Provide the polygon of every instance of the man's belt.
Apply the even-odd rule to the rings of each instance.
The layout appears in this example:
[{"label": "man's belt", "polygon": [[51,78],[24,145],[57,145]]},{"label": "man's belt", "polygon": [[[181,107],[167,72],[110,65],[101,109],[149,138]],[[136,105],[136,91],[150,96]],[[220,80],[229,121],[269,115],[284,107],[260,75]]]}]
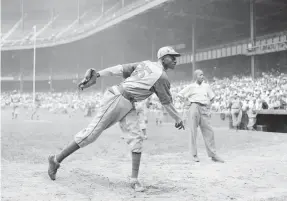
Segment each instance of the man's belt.
[{"label": "man's belt", "polygon": [[124,88],[120,85],[116,85],[118,86],[114,86],[109,89],[112,93],[117,93],[121,94],[121,95],[132,103],[136,102],[133,97],[130,93],[126,92],[126,90],[124,90]]},{"label": "man's belt", "polygon": [[206,106],[208,105],[197,102],[191,102],[191,104],[196,104],[202,106]]}]

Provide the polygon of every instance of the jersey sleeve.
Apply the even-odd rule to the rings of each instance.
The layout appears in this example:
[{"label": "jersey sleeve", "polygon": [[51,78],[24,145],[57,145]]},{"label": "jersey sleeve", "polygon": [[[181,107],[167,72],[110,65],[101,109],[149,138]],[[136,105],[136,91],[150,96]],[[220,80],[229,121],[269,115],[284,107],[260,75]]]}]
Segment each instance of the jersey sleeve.
[{"label": "jersey sleeve", "polygon": [[131,75],[136,68],[139,64],[138,62],[136,63],[124,64],[122,65],[123,69],[123,78],[125,79],[131,76]]},{"label": "jersey sleeve", "polygon": [[132,63],[128,64],[118,65],[101,70],[96,73],[99,74],[100,77],[113,76],[121,76],[126,79],[128,77],[129,77],[138,65],[138,63]]},{"label": "jersey sleeve", "polygon": [[118,65],[116,66],[110,67],[99,71],[96,73],[98,73],[100,77],[115,76],[121,76],[123,72],[123,67],[122,65]]},{"label": "jersey sleeve", "polygon": [[170,82],[169,82],[166,74],[164,72],[159,79],[156,82],[153,87],[154,93],[156,94],[160,101],[162,105],[167,105],[172,103],[173,102],[172,97],[170,90]]}]

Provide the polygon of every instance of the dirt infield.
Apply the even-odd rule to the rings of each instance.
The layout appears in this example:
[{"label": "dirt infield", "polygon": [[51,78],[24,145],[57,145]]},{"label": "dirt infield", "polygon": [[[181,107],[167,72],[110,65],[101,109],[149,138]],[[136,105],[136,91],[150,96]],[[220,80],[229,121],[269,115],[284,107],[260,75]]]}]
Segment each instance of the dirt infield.
[{"label": "dirt infield", "polygon": [[41,121],[28,121],[24,114],[18,120],[10,121],[10,111],[4,110],[2,114],[1,130],[2,138],[2,201],[43,201],[50,200],[54,201],[61,200],[74,201],[102,200],[106,201],[129,200],[172,200],[176,201],[189,200],[203,201],[248,200],[278,200],[283,201],[287,200],[287,134],[237,131],[230,131],[226,128],[215,128],[215,134],[218,154],[227,161],[223,164],[214,163],[207,157],[202,138],[200,134],[198,142],[200,163],[191,162],[188,152],[188,131],[177,131],[170,123],[158,128],[153,121],[149,123],[148,130],[149,138],[145,143],[140,170],[140,179],[147,188],[145,193],[134,193],[128,186],[127,179],[131,170],[131,162],[126,143],[120,138],[121,134],[117,125],[108,130],[93,144],[77,152],[64,161],[59,170],[56,181],[51,181],[47,174],[47,156],[58,151],[71,141],[73,135],[88,123],[90,119],[84,118],[79,114],[71,118],[66,115],[41,114]]}]

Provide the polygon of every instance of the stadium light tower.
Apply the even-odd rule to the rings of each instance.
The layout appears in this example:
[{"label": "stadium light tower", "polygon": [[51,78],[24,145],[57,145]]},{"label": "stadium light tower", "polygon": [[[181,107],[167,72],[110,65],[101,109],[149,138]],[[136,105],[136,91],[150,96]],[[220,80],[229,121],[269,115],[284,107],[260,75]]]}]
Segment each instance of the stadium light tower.
[{"label": "stadium light tower", "polygon": [[35,83],[36,67],[36,34],[37,32],[36,25],[33,26],[34,35],[33,40],[34,40],[33,43],[34,44],[33,47],[33,106],[35,103]]}]

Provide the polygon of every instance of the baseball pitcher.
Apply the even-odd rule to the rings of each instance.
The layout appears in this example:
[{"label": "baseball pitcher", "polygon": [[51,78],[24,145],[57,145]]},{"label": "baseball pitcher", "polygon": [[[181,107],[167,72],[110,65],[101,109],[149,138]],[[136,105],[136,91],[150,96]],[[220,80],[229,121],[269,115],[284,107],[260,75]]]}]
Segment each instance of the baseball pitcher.
[{"label": "baseball pitcher", "polygon": [[97,140],[104,130],[119,122],[122,130],[128,135],[127,142],[132,153],[132,173],[130,181],[131,187],[136,191],[144,191],[143,187],[138,180],[138,175],[142,149],[143,137],[134,105],[135,102],[143,101],[154,93],[158,96],[159,100],[176,122],[175,127],[179,129],[184,129],[183,123],[179,114],[176,110],[172,102],[172,97],[170,91],[170,83],[166,71],[169,69],[174,69],[176,65],[176,57],[181,56],[172,47],[164,47],[159,49],[158,54],[158,62],[145,61],[141,62],[114,66],[97,72],[93,69],[89,69],[86,73],[85,77],[79,84],[79,88],[82,90],[91,86],[96,83],[98,78],[109,76],[121,76],[127,78],[118,85],[108,88],[105,92],[99,109],[95,117],[87,127],[76,134],[73,141],[58,154],[49,156],[48,160],[49,164],[48,173],[50,179],[55,180],[57,171],[62,161],[77,150],[86,146]]}]

